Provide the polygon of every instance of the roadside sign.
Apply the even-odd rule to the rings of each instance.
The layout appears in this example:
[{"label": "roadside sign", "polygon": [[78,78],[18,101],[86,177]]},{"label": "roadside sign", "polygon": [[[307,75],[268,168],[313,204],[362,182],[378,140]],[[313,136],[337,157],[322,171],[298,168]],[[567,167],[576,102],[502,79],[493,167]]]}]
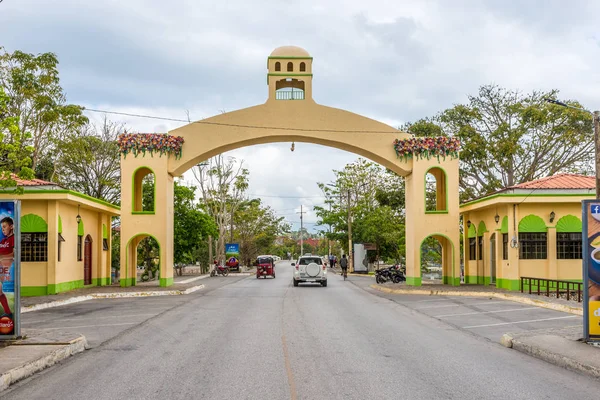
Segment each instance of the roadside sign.
[{"label": "roadside sign", "polygon": [[584,200],[582,203],[582,218],[583,226],[582,239],[583,281],[584,295],[583,299],[584,335],[586,341],[600,341],[600,200]]},{"label": "roadside sign", "polygon": [[237,243],[226,243],[225,246],[225,253],[228,254],[235,255],[239,254],[239,244]]},{"label": "roadside sign", "polygon": [[20,336],[20,252],[20,201],[0,201],[0,224],[1,228],[0,237],[0,340],[13,339]]}]

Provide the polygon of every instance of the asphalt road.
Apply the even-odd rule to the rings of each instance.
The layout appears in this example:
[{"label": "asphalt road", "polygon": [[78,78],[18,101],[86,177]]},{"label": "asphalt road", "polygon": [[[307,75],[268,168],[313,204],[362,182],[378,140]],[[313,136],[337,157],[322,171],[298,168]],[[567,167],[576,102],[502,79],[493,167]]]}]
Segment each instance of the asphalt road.
[{"label": "asphalt road", "polygon": [[[519,399],[596,398],[600,390],[600,382],[562,369],[506,348],[491,341],[402,305],[371,294],[336,275],[330,275],[328,287],[302,285],[296,288],[291,285],[292,267],[282,262],[277,265],[277,279],[258,280],[250,277],[181,298],[171,307],[140,324],[132,326],[90,350],[17,385],[3,394],[6,399],[380,399]],[[118,304],[102,302],[98,306],[115,305],[108,313],[118,313]],[[154,301],[173,301],[161,298]]]}]

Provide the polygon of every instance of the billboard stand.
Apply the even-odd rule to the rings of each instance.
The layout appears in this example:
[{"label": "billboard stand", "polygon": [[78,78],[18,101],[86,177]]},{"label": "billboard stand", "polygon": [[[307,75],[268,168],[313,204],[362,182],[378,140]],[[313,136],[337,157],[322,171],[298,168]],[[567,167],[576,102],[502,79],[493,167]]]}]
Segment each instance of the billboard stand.
[{"label": "billboard stand", "polygon": [[582,237],[582,253],[583,269],[582,273],[583,289],[583,318],[584,338],[586,342],[600,342],[600,200],[595,199],[582,201],[582,220],[583,224]]}]

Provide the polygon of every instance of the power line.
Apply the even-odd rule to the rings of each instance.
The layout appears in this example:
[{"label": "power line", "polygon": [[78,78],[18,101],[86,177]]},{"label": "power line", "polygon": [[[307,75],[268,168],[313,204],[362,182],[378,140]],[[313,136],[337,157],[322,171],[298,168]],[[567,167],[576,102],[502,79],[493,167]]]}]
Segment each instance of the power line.
[{"label": "power line", "polygon": [[315,198],[323,198],[327,196],[321,195],[300,196],[290,196],[276,195],[272,195],[254,194],[248,193],[249,196],[263,197],[272,198],[287,198],[294,199]]},{"label": "power line", "polygon": [[[389,131],[344,130],[326,129],[312,129],[288,127],[266,126],[247,125],[223,123],[206,121],[202,120],[198,121],[191,121],[183,119],[156,116],[112,111],[84,108],[84,111],[118,115],[134,117],[170,121],[175,122],[179,122],[199,124],[215,126],[221,126],[253,129],[274,130],[296,131],[305,132],[320,132],[343,133],[377,133],[375,134],[392,133]],[[400,133],[404,132],[398,131]]]}]

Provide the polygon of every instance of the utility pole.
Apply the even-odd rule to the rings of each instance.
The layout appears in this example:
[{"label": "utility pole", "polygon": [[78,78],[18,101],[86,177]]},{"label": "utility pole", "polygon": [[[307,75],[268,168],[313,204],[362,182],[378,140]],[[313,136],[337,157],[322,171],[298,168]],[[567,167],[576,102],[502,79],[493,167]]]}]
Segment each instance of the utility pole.
[{"label": "utility pole", "polygon": [[595,111],[593,114],[594,136],[595,146],[595,164],[596,186],[596,198],[600,200],[600,142],[599,138],[600,136],[600,111]]},{"label": "utility pole", "polygon": [[348,261],[350,272],[354,272],[353,261],[353,257],[352,234],[352,224],[351,220],[352,216],[351,211],[351,206],[350,201],[351,203],[350,189],[348,189],[347,194],[347,203],[348,201],[347,207],[348,229],[348,244],[349,248],[348,257]]},{"label": "utility pole", "polygon": [[[328,260],[330,256],[331,256],[332,252],[332,245],[330,237],[328,239],[328,250],[329,248],[328,255]],[[331,237],[331,224],[329,224],[329,233]],[[329,211],[331,215],[331,203],[329,203]]]},{"label": "utility pole", "polygon": [[301,205],[301,211],[299,212],[300,216],[301,227],[300,232],[300,256],[304,255],[303,254],[303,214],[305,213],[303,210],[303,205]]},{"label": "utility pole", "polygon": [[212,241],[212,237],[210,234],[208,237],[208,268],[209,272],[213,263]]}]

